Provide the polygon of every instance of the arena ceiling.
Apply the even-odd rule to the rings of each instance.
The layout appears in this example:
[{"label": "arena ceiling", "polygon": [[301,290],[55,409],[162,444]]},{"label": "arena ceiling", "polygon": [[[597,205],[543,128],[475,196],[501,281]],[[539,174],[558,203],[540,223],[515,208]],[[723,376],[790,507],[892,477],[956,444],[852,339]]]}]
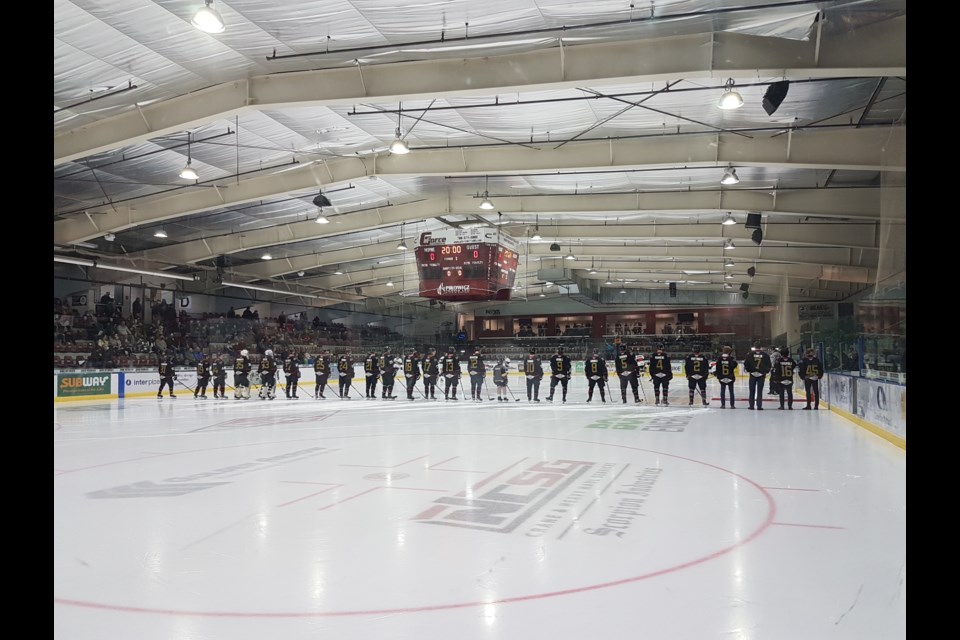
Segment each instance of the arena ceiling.
[{"label": "arena ceiling", "polygon": [[[230,281],[314,296],[314,305],[350,301],[382,306],[418,299],[413,252],[396,249],[402,238],[410,247],[421,232],[484,224],[497,225],[524,243],[515,296],[575,294],[602,304],[717,304],[844,300],[900,272],[906,251],[891,251],[905,235],[906,45],[905,0],[821,2],[566,0],[452,0],[417,4],[401,0],[226,0],[213,3],[226,25],[222,34],[204,33],[190,24],[199,0],[55,0],[54,99],[54,254],[139,269],[197,275],[205,291],[218,292]],[[739,109],[720,110],[717,99],[731,87],[745,102]],[[762,103],[772,84],[788,90],[771,114]],[[402,155],[390,151],[397,131],[411,151]],[[721,185],[721,177],[732,168],[740,182]],[[320,211],[313,201],[321,191],[331,203]],[[198,179],[178,177],[188,160]],[[494,209],[478,208],[486,193]],[[681,295],[666,298],[671,281]]]}]

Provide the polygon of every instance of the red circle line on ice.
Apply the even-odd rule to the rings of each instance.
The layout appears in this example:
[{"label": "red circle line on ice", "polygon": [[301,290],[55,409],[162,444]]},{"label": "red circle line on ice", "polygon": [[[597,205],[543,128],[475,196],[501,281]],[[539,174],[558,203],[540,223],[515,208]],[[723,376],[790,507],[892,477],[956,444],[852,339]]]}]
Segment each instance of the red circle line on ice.
[{"label": "red circle line on ice", "polygon": [[[60,605],[132,613],[220,618],[308,618],[377,615],[436,611],[514,603],[582,593],[628,584],[676,572],[720,557],[753,541],[771,526],[776,516],[776,504],[769,492],[756,482],[738,473],[710,463],[682,456],[633,446],[563,438],[547,438],[536,436],[497,434],[500,439],[506,437],[567,442],[640,451],[685,461],[705,466],[733,476],[747,483],[759,492],[766,501],[767,515],[756,529],[740,541],[701,557],[669,567],[631,577],[561,590],[482,601],[473,601],[408,607],[360,610],[281,612],[259,611],[210,611],[141,607],[103,603],[54,597],[54,605]],[[429,434],[433,437],[447,435],[459,437],[468,436],[491,436],[486,433],[471,434]],[[390,434],[383,437],[409,436],[423,434]],[[339,439],[334,435],[329,439]]]}]

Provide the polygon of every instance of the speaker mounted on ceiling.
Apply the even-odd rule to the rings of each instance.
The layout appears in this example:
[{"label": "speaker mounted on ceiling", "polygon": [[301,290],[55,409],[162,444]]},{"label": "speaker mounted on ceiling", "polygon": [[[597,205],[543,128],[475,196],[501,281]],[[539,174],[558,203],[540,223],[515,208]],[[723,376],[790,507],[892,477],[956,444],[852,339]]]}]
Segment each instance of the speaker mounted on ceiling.
[{"label": "speaker mounted on ceiling", "polygon": [[756,271],[755,267],[751,267],[747,269],[747,275],[751,278],[755,277],[756,273]]},{"label": "speaker mounted on ceiling", "polygon": [[749,284],[745,283],[741,283],[739,288],[741,292],[747,293],[749,290]]},{"label": "speaker mounted on ceiling", "polygon": [[761,245],[763,239],[763,235],[762,230],[758,228],[754,230],[751,236],[751,240],[757,245]]},{"label": "speaker mounted on ceiling", "polygon": [[772,115],[780,107],[788,92],[790,81],[784,80],[769,85],[762,100],[762,106],[767,115]]}]

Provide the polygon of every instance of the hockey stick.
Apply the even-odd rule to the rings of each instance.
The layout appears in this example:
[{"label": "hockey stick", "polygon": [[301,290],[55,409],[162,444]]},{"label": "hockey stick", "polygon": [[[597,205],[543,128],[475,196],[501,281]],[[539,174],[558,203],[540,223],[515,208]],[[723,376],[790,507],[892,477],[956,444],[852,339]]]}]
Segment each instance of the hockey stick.
[{"label": "hockey stick", "polygon": [[483,385],[484,391],[487,395],[488,397],[488,401],[490,401],[494,400],[494,398],[489,391],[489,389],[486,383],[486,378],[484,375],[483,381]]},{"label": "hockey stick", "polygon": [[505,388],[506,388],[515,401],[519,403],[520,399],[516,397],[511,388],[510,388],[508,384]]}]

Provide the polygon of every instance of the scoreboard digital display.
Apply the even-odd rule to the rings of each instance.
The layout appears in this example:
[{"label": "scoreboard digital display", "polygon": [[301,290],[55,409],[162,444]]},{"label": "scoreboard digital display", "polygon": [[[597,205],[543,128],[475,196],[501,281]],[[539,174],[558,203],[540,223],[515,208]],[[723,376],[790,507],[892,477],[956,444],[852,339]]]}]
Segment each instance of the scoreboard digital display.
[{"label": "scoreboard digital display", "polygon": [[419,244],[415,251],[420,282],[419,293],[420,297],[451,301],[509,300],[514,286],[519,257],[517,241],[494,228],[485,227],[470,229],[458,229],[441,236],[426,232],[421,234]]}]

